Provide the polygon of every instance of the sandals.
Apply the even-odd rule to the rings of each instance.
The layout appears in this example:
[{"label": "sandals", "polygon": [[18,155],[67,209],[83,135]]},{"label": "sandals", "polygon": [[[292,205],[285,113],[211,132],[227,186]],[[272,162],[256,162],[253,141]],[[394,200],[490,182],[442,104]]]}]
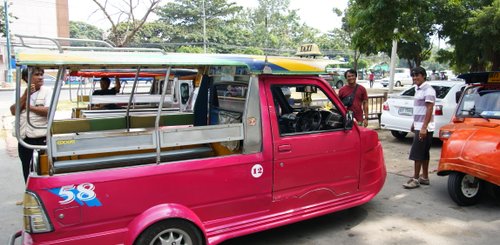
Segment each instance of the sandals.
[{"label": "sandals", "polygon": [[425,179],[421,177],[417,178],[419,179],[411,178],[407,183],[403,184],[403,187],[407,189],[412,189],[417,188],[421,185],[430,185],[430,183],[429,179]]},{"label": "sandals", "polygon": [[430,183],[429,179],[425,179],[421,177],[420,176],[418,180],[419,184],[424,185],[430,185]]},{"label": "sandals", "polygon": [[403,187],[407,189],[411,189],[418,188],[420,185],[419,180],[414,178],[411,178],[407,183],[403,184]]}]

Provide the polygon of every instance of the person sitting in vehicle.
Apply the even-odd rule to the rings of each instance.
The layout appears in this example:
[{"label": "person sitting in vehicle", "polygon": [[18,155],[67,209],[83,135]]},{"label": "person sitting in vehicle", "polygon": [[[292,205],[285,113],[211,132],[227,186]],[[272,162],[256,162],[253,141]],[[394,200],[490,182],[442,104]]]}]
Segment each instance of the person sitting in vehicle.
[{"label": "person sitting in vehicle", "polygon": [[96,90],[91,94],[94,95],[114,95],[120,92],[121,86],[120,79],[117,77],[115,77],[115,87],[114,87],[110,89],[109,88],[111,82],[109,78],[107,77],[102,77],[100,80],[100,84],[101,90]]},{"label": "person sitting in vehicle", "polygon": [[[109,89],[110,83],[110,79],[107,77],[102,77],[100,80],[100,84],[101,90],[96,90],[92,93],[93,97],[95,95],[115,95],[120,92],[121,85],[119,77],[115,77],[115,85],[113,88]],[[91,104],[90,107],[92,109],[121,109],[121,107],[116,104]]]}]

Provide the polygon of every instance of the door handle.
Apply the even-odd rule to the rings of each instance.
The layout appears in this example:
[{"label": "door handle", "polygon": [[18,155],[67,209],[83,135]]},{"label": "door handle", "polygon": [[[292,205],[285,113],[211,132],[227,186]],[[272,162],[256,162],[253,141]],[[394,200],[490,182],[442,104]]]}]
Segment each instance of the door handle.
[{"label": "door handle", "polygon": [[278,146],[278,152],[290,152],[291,150],[291,145],[287,144],[286,145],[282,145]]}]

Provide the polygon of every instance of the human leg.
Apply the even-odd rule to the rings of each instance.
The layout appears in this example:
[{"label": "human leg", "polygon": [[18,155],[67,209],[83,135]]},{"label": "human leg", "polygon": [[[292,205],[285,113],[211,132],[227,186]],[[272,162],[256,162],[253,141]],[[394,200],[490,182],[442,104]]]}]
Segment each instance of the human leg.
[{"label": "human leg", "polygon": [[22,164],[23,175],[25,183],[27,182],[27,179],[29,175],[30,169],[31,159],[32,161],[33,150],[25,147],[22,144],[18,143],[18,154]]},{"label": "human leg", "polygon": [[[18,152],[22,165],[24,180],[26,184],[31,169],[30,169],[33,156],[33,149],[28,148],[19,143],[18,144]],[[45,137],[37,138],[28,138],[28,137],[24,139],[25,143],[32,145],[44,145],[45,143]]]}]

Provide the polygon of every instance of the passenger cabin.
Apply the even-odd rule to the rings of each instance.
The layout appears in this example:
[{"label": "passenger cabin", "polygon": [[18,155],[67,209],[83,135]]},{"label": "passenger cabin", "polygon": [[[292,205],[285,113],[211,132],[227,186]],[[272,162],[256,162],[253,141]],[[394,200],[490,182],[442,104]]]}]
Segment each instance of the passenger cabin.
[{"label": "passenger cabin", "polygon": [[[258,77],[262,74],[324,74],[328,60],[239,55],[193,54],[168,54],[156,49],[138,49],[88,46],[82,47],[63,46],[65,42],[55,39],[48,39],[51,43],[42,47],[15,47],[17,73],[20,74],[22,66],[33,66],[58,70],[57,80],[53,90],[52,104],[49,111],[47,130],[47,146],[31,146],[18,137],[21,143],[40,151],[40,156],[35,162],[35,169],[38,175],[47,175],[146,164],[153,164],[233,154],[243,154],[259,152],[262,146],[260,99]],[[95,84],[90,82],[91,89],[82,84],[67,90],[61,88],[63,78],[66,74],[94,79],[105,76],[131,79],[119,94],[102,96],[92,95]],[[316,104],[306,91],[291,91],[299,96],[290,106],[295,108],[305,104],[321,107],[329,107],[319,98]],[[141,77],[151,77],[153,81],[147,91],[137,92]],[[68,105],[67,101],[59,100],[68,90],[74,93],[76,88],[77,100]],[[92,104],[117,104],[116,108],[94,110]],[[17,99],[22,94],[21,87],[16,88]],[[34,37],[17,36],[22,39]],[[19,75],[16,83],[21,84]],[[308,94],[301,99],[300,94]],[[19,125],[18,115],[15,122]]]}]

